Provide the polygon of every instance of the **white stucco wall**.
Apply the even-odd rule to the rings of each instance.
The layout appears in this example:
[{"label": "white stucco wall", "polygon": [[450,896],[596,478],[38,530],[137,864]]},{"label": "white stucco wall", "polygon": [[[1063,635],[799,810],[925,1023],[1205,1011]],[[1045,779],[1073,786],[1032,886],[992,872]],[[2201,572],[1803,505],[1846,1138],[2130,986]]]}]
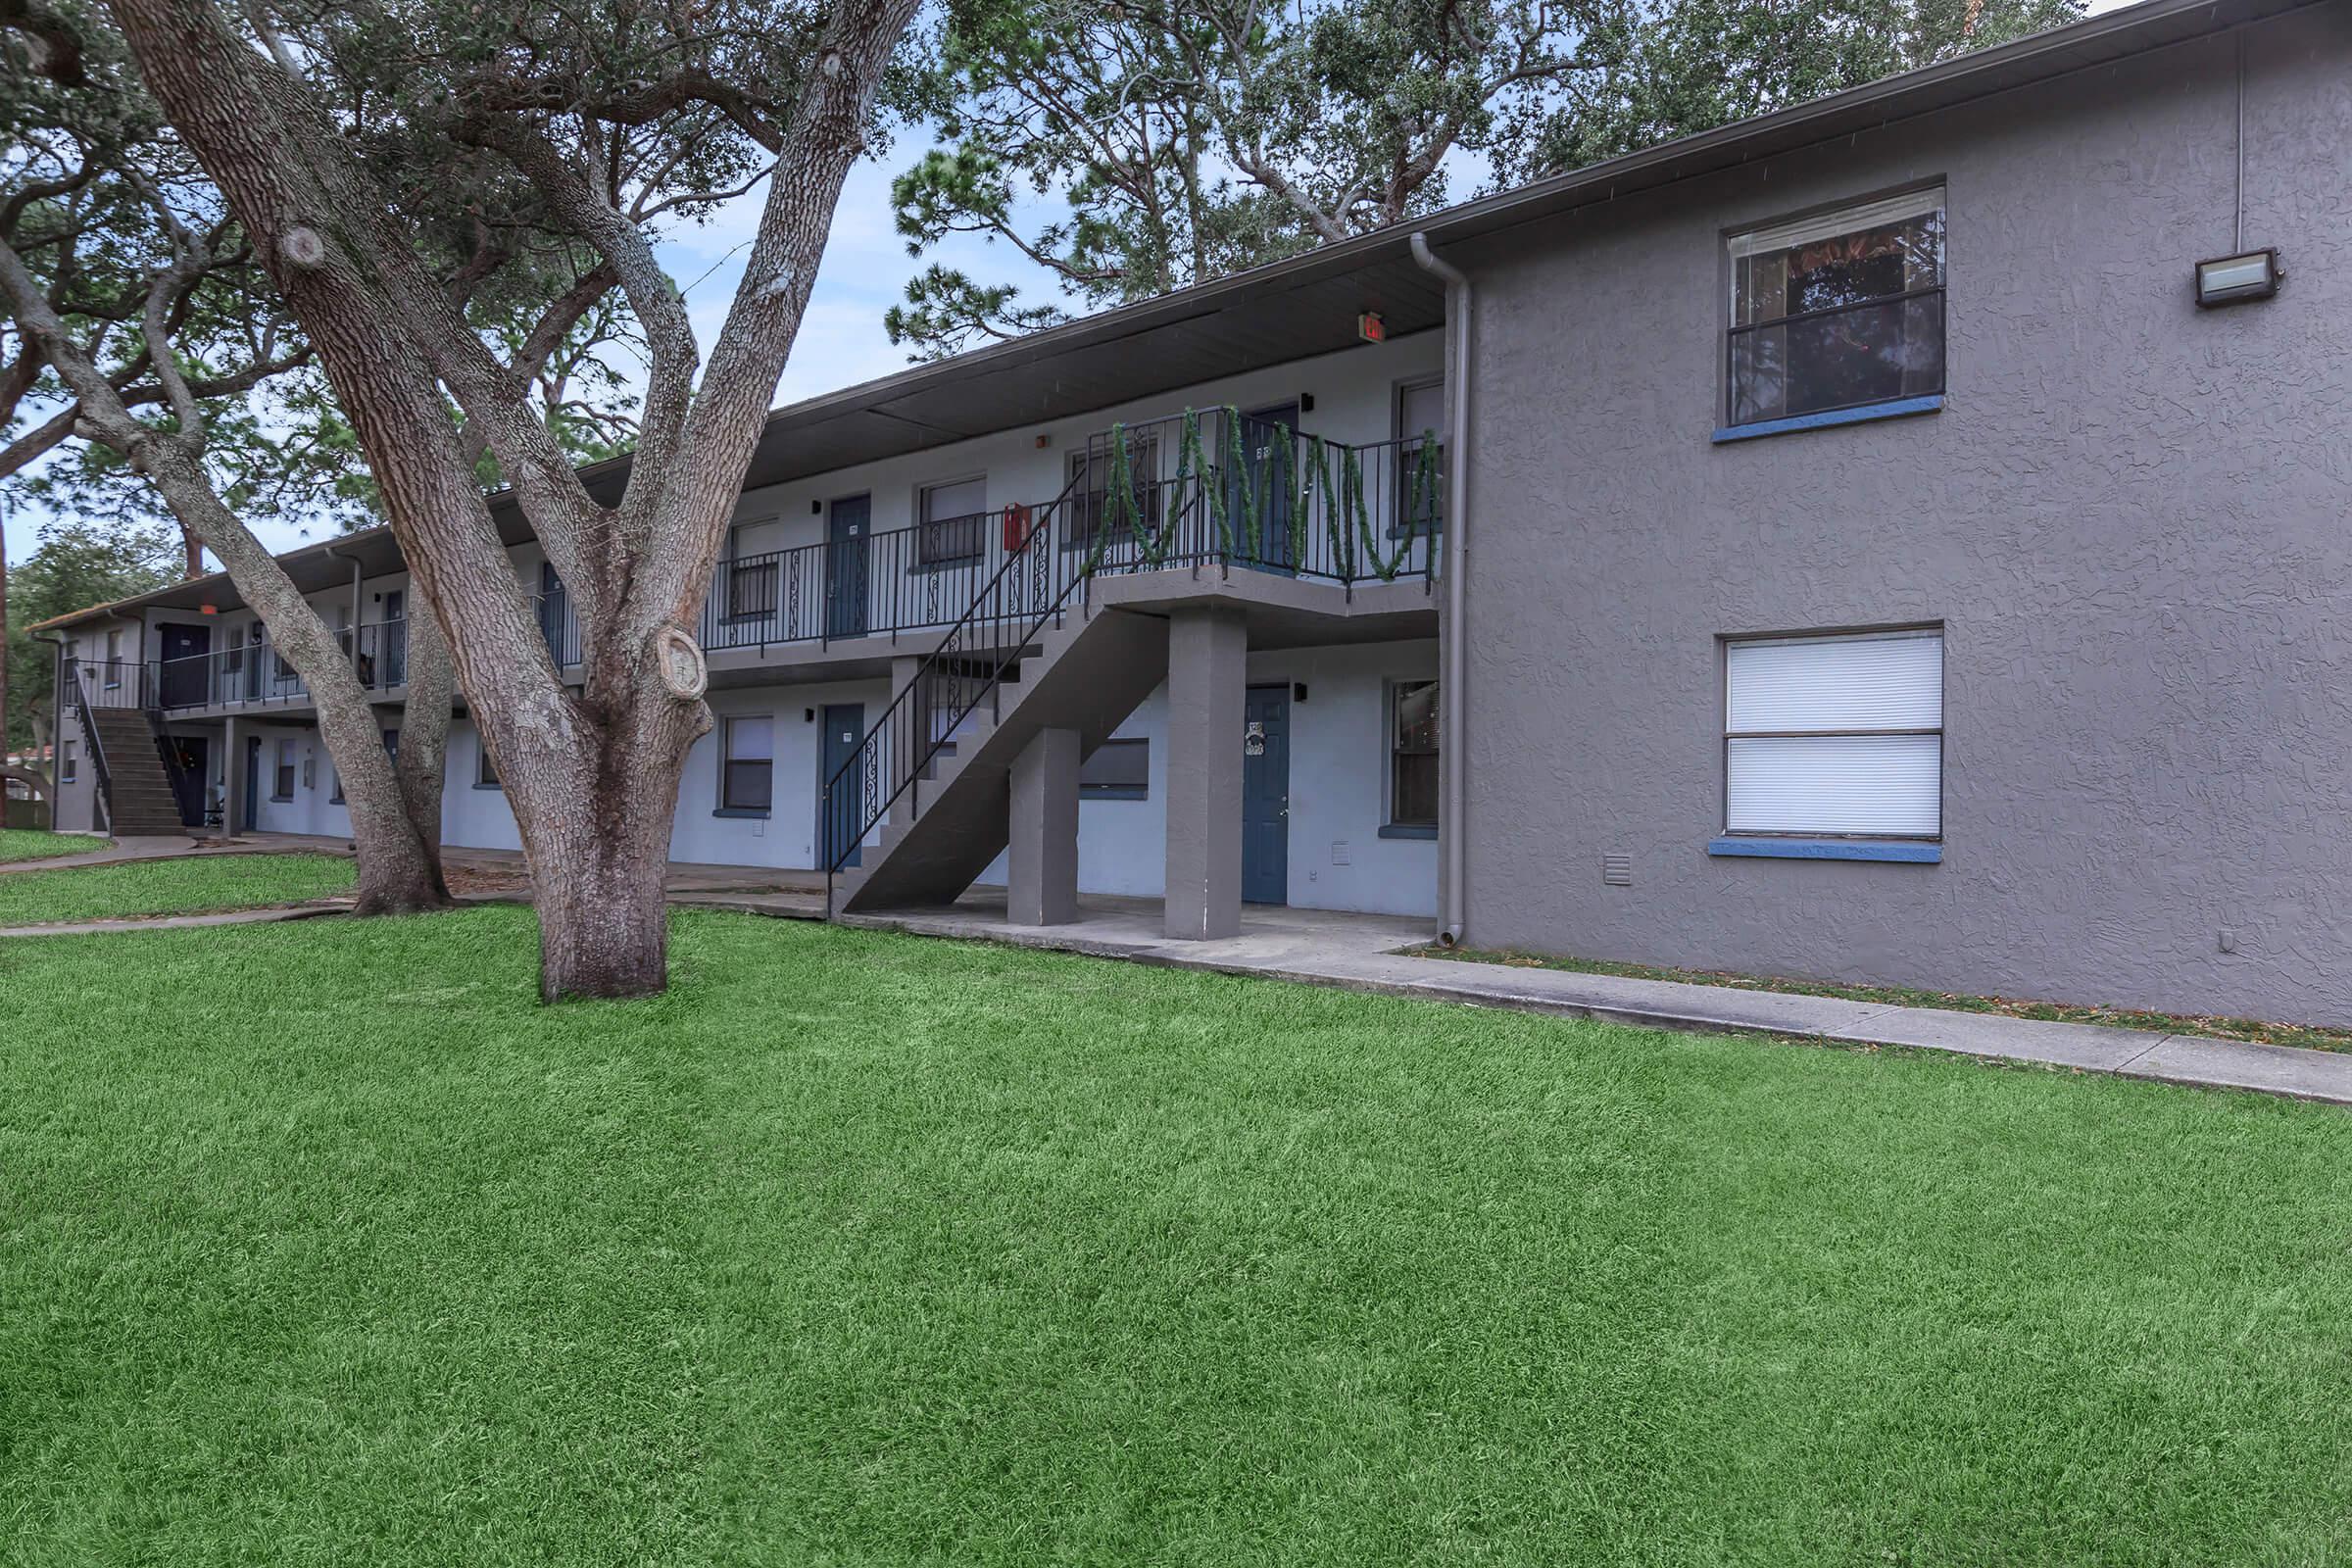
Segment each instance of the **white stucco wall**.
[{"label": "white stucco wall", "polygon": [[[1435,916],[1439,858],[1435,840],[1385,838],[1389,764],[1387,697],[1392,681],[1436,677],[1439,660],[1434,639],[1395,643],[1253,653],[1248,666],[1251,684],[1307,684],[1307,700],[1291,704],[1289,902],[1293,906]],[[1139,801],[1090,800],[1080,808],[1080,887],[1084,892],[1156,898],[1164,889],[1167,692],[1163,683],[1115,733],[1151,740],[1149,799]],[[982,875],[981,882],[1002,885],[1005,872],[1002,856]]]}]

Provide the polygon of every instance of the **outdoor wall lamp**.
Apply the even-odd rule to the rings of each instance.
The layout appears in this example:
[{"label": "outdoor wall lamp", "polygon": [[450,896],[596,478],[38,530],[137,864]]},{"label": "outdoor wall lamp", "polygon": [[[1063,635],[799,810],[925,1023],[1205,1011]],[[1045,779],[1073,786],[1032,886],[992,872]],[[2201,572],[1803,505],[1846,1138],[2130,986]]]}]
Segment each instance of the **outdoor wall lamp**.
[{"label": "outdoor wall lamp", "polygon": [[2197,263],[2195,272],[2195,294],[2198,307],[2207,308],[2243,301],[2269,298],[2277,294],[2283,272],[2276,248],[2266,248]]}]

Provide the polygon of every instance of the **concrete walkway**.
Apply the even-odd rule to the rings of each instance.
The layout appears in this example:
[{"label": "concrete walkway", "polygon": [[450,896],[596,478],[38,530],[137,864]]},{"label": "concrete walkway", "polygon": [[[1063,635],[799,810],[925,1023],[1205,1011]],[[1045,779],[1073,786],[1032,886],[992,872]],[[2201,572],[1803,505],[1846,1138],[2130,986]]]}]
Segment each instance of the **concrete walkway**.
[{"label": "concrete walkway", "polygon": [[297,905],[208,913],[96,920],[71,923],[0,927],[0,938],[66,936],[201,928],[278,922],[340,914],[353,907],[351,899],[334,899]]},{"label": "concrete walkway", "polygon": [[1163,937],[1157,901],[1084,897],[1079,922],[1059,927],[1016,927],[1006,920],[1002,892],[978,891],[952,907],[846,917],[844,923],[925,935],[1001,942],[1147,962],[1685,1031],[1760,1033],[1845,1043],[1901,1046],[2195,1086],[2243,1089],[2352,1105],[2352,1054],[2117,1028],[1409,956],[1396,950],[1428,941],[1428,921],[1250,906],[1236,939],[1179,942]]}]

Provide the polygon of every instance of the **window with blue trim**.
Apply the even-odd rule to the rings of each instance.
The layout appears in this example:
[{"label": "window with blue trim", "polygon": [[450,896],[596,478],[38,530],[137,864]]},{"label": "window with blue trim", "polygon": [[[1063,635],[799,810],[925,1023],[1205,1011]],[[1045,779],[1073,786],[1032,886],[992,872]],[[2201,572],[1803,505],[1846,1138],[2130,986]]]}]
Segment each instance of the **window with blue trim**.
[{"label": "window with blue trim", "polygon": [[1942,634],[1940,628],[1924,627],[1851,634],[1728,640],[1725,646],[1725,836],[1758,836],[1935,841],[1941,836]]},{"label": "window with blue trim", "polygon": [[1752,230],[1731,237],[1731,317],[1727,336],[1726,424],[1730,429],[1886,405],[1909,404],[1944,391],[1945,194],[1941,185]]}]

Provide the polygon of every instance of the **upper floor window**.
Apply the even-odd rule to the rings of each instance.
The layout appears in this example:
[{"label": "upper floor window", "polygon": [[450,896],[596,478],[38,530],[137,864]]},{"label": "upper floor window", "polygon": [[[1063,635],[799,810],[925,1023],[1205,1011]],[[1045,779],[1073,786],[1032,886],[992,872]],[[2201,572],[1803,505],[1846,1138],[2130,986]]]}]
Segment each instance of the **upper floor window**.
[{"label": "upper floor window", "polygon": [[1729,641],[1725,646],[1726,833],[1730,834],[1936,839],[1941,834],[1942,632],[1925,628],[1870,633]]},{"label": "upper floor window", "polygon": [[1944,386],[1944,190],[1938,186],[1739,234],[1731,238],[1732,290],[1728,355],[1728,425],[1737,426],[1939,394]]},{"label": "upper floor window", "polygon": [[1155,534],[1159,528],[1163,488],[1160,482],[1160,449],[1156,431],[1122,431],[1128,485],[1124,503],[1117,493],[1117,476],[1122,455],[1107,434],[1092,438],[1087,451],[1070,453],[1070,475],[1063,542],[1065,548],[1093,549],[1098,532],[1108,535],[1107,544],[1113,547],[1131,538],[1137,521]]},{"label": "upper floor window", "polygon": [[916,564],[922,565],[951,564],[976,559],[984,553],[986,534],[986,481],[984,476],[922,487],[917,496]]},{"label": "upper floor window", "polygon": [[121,659],[122,635],[121,630],[109,630],[106,635],[106,662],[104,684],[107,689],[115,689],[121,686],[120,662]]}]

